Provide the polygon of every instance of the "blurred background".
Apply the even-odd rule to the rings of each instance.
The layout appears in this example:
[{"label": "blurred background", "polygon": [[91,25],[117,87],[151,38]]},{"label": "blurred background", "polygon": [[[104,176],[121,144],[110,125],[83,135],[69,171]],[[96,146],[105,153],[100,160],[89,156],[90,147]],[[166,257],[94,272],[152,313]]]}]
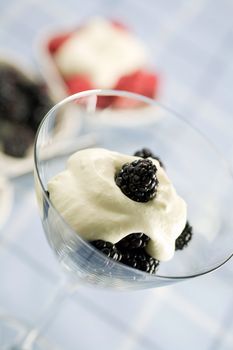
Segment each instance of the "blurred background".
[{"label": "blurred background", "polygon": [[[140,84],[131,78],[129,88],[133,91],[153,95],[157,100],[181,114],[184,118],[198,128],[213,142],[233,166],[232,118],[233,106],[232,90],[233,70],[233,2],[229,0],[148,0],[143,2],[135,0],[99,0],[82,2],[78,0],[55,1],[23,0],[0,0],[0,204],[0,317],[6,314],[28,326],[34,323],[46,301],[53,292],[59,280],[60,270],[45,239],[39,219],[34,195],[32,174],[20,175],[31,168],[30,149],[38,123],[49,107],[69,92],[55,62],[54,53],[51,49],[51,40],[72,31],[97,16],[122,23],[143,45],[147,53],[146,69],[153,77],[149,92],[145,87],[148,81],[144,74]],[[93,348],[131,350],[168,350],[172,349],[233,350],[233,266],[231,261],[220,270],[198,279],[169,287],[133,293],[116,293],[80,287],[79,291],[62,306],[55,321],[48,326],[43,335],[50,349],[89,349]],[[76,89],[81,90],[91,82],[85,82]],[[0,334],[0,350],[4,339],[4,334]],[[2,116],[5,112],[8,116],[6,121]]]}]

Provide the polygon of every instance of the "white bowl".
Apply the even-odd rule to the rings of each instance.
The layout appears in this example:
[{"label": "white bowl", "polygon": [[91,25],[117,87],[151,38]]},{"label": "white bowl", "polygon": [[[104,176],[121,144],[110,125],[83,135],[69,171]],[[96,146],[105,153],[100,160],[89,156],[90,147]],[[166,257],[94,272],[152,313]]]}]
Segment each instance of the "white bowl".
[{"label": "white bowl", "polygon": [[13,189],[11,185],[6,179],[1,176],[0,177],[0,214],[1,212],[0,219],[0,229],[1,229],[9,216],[9,214],[10,214],[13,202]]}]

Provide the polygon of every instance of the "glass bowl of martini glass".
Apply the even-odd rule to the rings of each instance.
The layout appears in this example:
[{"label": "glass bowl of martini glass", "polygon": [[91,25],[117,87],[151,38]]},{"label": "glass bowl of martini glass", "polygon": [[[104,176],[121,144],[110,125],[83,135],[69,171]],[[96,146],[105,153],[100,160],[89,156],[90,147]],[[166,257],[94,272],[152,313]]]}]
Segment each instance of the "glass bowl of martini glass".
[{"label": "glass bowl of martini glass", "polygon": [[[41,219],[48,242],[64,271],[69,291],[82,283],[121,290],[134,290],[159,287],[186,280],[212,272],[230,259],[233,251],[232,242],[233,219],[231,213],[233,197],[232,175],[227,163],[205,136],[175,112],[153,100],[139,95],[123,91],[105,90],[91,90],[75,94],[60,102],[50,110],[41,123],[36,137],[34,153],[35,169],[35,186]],[[167,261],[161,261],[154,274],[129,266],[106,255],[83,237],[82,232],[75,231],[56,208],[50,197],[48,190],[48,183],[55,176],[66,169],[68,158],[79,149],[79,142],[84,134],[92,138],[94,147],[130,155],[144,148],[149,149],[157,155],[162,162],[165,170],[177,191],[187,204],[187,219],[192,229],[192,238],[187,246],[174,248],[174,256]],[[26,337],[21,349],[29,349],[39,333],[41,326]],[[72,125],[70,129],[57,131],[61,118],[67,118],[68,114]],[[59,292],[48,312],[50,316],[66,293]],[[109,216],[106,221],[111,222],[111,215],[115,205],[111,205],[108,209]],[[92,191],[98,191],[94,183],[85,183]],[[77,211],[76,222],[84,220],[83,216]],[[97,205],[98,217],[101,221],[101,211]],[[115,225],[120,225],[119,220]],[[98,222],[93,225],[93,230]],[[50,317],[45,316],[45,321]],[[140,215],[144,215],[143,209]],[[127,220],[133,220],[132,216]]]},{"label": "glass bowl of martini glass", "polygon": [[[233,195],[232,176],[227,164],[207,139],[199,132],[175,113],[152,100],[138,95],[120,91],[104,91],[96,90],[81,93],[69,97],[54,107],[47,115],[40,126],[35,143],[35,179],[37,195],[43,226],[49,243],[62,266],[72,278],[105,287],[111,287],[121,289],[134,289],[156,287],[201,275],[216,269],[232,256],[232,242],[231,235],[233,223],[229,212]],[[75,152],[75,146],[82,132],[87,132],[92,135],[97,147],[130,155],[143,148],[148,148],[160,158],[176,190],[187,203],[187,218],[193,229],[193,239],[185,250],[175,252],[174,257],[168,261],[161,263],[156,274],[149,274],[137,269],[131,268],[106,256],[82,238],[82,234],[73,230],[56,209],[50,199],[47,189],[47,185],[51,178],[66,168],[67,160],[71,154]],[[73,121],[72,132],[65,134],[55,134],[55,129],[62,117],[62,110],[68,107],[73,114]],[[49,151],[58,144],[62,145],[64,154],[57,157],[48,157]],[[102,108],[103,100],[107,98],[111,101]],[[98,191],[93,182],[85,186],[92,186],[94,191]],[[117,98],[122,99],[122,103],[110,102]],[[109,221],[111,221],[111,210],[109,210]],[[101,212],[98,213],[101,221]]]}]

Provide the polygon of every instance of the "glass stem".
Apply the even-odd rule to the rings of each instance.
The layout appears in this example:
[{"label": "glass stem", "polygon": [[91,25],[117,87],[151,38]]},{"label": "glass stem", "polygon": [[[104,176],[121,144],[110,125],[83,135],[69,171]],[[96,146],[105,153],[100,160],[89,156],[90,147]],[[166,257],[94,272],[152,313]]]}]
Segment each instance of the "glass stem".
[{"label": "glass stem", "polygon": [[32,350],[34,344],[38,337],[42,334],[43,330],[47,327],[56,316],[61,307],[66,299],[73,294],[77,287],[77,285],[73,283],[68,283],[67,279],[63,279],[58,285],[55,291],[47,303],[44,310],[38,320],[35,326],[29,330],[29,332],[24,336],[19,345],[13,349],[24,350]]}]

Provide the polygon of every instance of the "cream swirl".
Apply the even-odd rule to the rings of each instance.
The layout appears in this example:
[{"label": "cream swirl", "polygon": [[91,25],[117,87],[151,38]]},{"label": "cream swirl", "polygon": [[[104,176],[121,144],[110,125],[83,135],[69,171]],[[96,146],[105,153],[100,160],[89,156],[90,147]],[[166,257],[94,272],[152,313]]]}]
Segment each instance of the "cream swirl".
[{"label": "cream swirl", "polygon": [[52,178],[48,184],[48,189],[52,203],[69,225],[81,236],[87,240],[93,240],[100,239],[115,243],[131,233],[136,232],[143,232],[151,238],[146,249],[150,255],[161,261],[169,260],[173,256],[175,249],[175,241],[182,231],[185,225],[187,218],[186,202],[177,194],[175,189],[166,174],[164,170],[159,164],[157,160],[151,159],[157,168],[157,176],[159,183],[156,197],[146,203],[139,203],[132,200],[125,196],[115,182],[115,175],[121,168],[123,164],[133,161],[139,157],[130,156],[103,149],[94,148],[79,151],[72,155],[68,160],[66,169]]}]

